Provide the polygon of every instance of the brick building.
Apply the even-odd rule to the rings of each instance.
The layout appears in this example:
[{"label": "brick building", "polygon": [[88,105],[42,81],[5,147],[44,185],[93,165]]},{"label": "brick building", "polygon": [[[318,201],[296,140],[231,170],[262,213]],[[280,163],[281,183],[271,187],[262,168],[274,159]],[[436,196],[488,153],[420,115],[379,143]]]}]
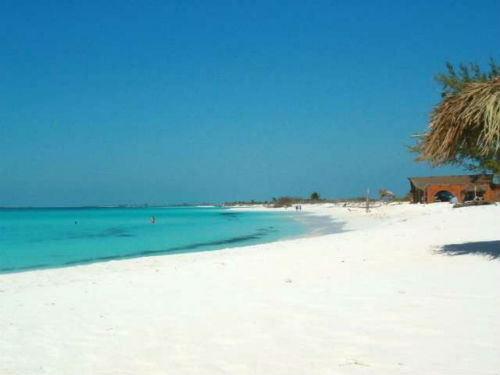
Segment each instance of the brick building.
[{"label": "brick building", "polygon": [[494,201],[499,201],[500,191],[500,185],[494,185],[492,182],[492,175],[458,175],[454,176],[415,177],[409,178],[411,188],[410,192],[414,203],[429,203],[443,201],[449,201],[452,197],[456,198],[458,202],[462,202],[476,199],[480,199]]}]

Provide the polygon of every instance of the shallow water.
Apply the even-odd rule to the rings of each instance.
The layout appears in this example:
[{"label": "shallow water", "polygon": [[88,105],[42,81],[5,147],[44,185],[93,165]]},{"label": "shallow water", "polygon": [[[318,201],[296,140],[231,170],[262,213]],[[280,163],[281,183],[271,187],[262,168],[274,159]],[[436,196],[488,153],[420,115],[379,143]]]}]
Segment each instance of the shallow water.
[{"label": "shallow water", "polygon": [[[303,220],[296,220],[300,213],[234,211],[220,208],[83,208],[29,209],[0,209],[0,273],[23,271],[35,269],[66,266],[110,260],[184,252],[200,251],[248,245],[273,241],[284,238],[304,235],[310,231],[310,226],[306,225]],[[154,224],[149,221],[153,216],[157,219]]]}]

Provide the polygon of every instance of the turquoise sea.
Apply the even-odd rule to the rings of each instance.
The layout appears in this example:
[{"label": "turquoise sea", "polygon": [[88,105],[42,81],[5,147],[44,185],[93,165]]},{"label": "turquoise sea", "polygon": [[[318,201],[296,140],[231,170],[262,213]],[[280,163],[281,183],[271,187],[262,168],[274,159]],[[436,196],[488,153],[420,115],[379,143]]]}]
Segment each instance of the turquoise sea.
[{"label": "turquoise sea", "polygon": [[[269,242],[288,237],[304,235],[310,228],[299,218],[302,214],[294,212],[249,212],[237,211],[221,208],[177,208],[167,207],[165,208],[94,208],[0,209],[0,273],[23,271],[34,269],[69,266],[110,260],[184,252],[201,251]],[[156,223],[151,223],[151,217],[156,217]]]}]

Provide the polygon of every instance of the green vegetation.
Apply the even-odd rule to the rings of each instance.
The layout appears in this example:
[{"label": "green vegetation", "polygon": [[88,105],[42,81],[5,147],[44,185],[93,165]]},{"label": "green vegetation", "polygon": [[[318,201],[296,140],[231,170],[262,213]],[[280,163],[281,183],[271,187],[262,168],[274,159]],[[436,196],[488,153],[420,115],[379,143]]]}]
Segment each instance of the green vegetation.
[{"label": "green vegetation", "polygon": [[266,205],[270,203],[269,201],[263,201],[255,200],[245,201],[241,200],[243,201],[238,201],[224,202],[224,205],[227,206],[241,206],[260,205]]},{"label": "green vegetation", "polygon": [[442,97],[459,93],[468,83],[479,82],[486,82],[496,77],[500,76],[500,64],[498,64],[491,58],[489,65],[489,72],[482,72],[478,64],[476,63],[471,63],[467,65],[461,62],[456,69],[451,62],[446,63],[447,72],[443,73],[441,72],[436,74],[434,78],[437,83],[442,86]]},{"label": "green vegetation", "polygon": [[[332,203],[338,204],[341,203],[362,203],[366,201],[366,196],[355,197],[353,198],[331,199],[321,199],[318,193],[317,197],[311,194],[310,199],[306,199],[298,197],[286,196],[278,197],[274,197],[269,201],[258,201],[254,200],[248,201],[243,201],[227,202],[223,204],[226,206],[235,206],[237,205],[241,206],[264,205],[264,206],[277,208],[284,207],[291,207],[298,204]],[[403,197],[395,197],[391,200],[394,202],[410,201],[410,192]],[[380,200],[375,199],[371,199],[372,202]],[[316,197],[317,199],[312,198]]]},{"label": "green vegetation", "polygon": [[310,200],[315,201],[316,201],[320,200],[320,196],[319,193],[315,192],[313,192],[310,197]]},{"label": "green vegetation", "polygon": [[293,204],[295,204],[299,202],[300,200],[300,198],[287,197],[280,197],[274,202],[273,207],[277,208],[278,207],[289,207]]}]

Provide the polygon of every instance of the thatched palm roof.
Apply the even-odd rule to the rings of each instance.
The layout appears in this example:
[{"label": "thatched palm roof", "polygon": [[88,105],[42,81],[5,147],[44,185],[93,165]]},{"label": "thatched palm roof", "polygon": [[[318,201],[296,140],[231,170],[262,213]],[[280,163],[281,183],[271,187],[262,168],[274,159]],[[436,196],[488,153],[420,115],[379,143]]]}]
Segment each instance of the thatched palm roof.
[{"label": "thatched palm roof", "polygon": [[429,133],[425,134],[418,146],[421,152],[419,160],[428,160],[433,164],[445,163],[456,158],[457,154],[465,154],[472,149],[483,155],[498,155],[500,151],[500,76],[489,81],[470,83],[458,93],[447,97],[432,112],[429,125],[430,129]]}]

